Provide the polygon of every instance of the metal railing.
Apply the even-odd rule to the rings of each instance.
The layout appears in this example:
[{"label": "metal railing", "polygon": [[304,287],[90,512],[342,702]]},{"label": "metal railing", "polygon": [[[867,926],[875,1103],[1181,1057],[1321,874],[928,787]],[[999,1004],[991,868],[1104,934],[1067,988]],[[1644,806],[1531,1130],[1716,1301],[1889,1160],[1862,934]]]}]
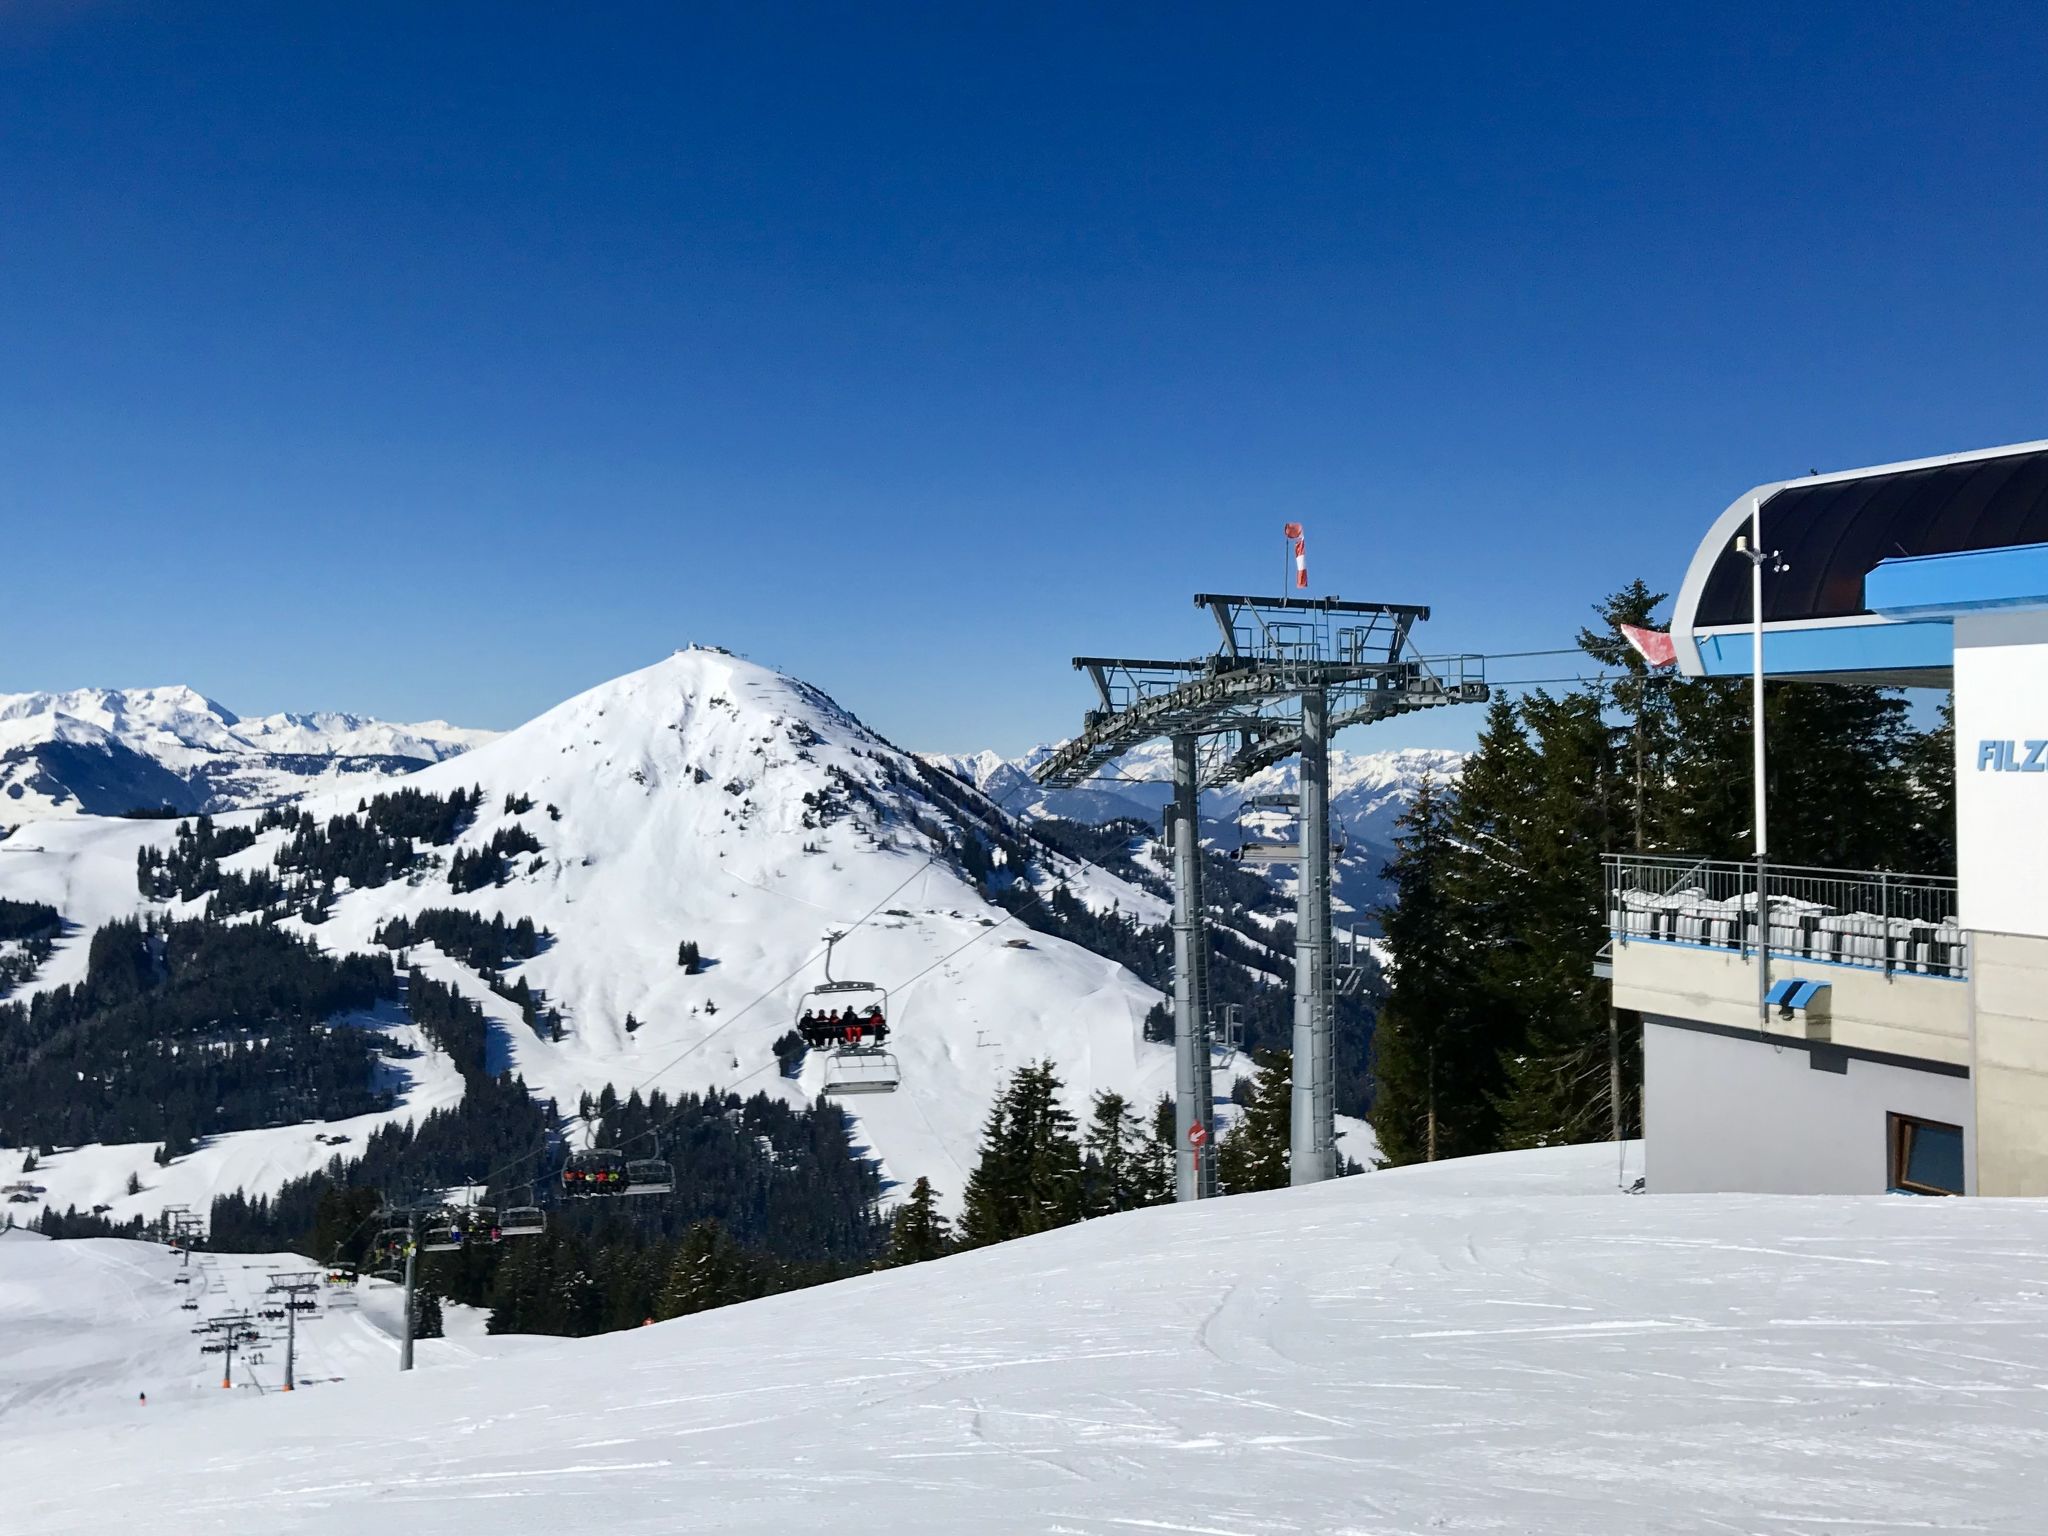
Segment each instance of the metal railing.
[{"label": "metal railing", "polygon": [[[1961,979],[1969,973],[1969,938],[1956,919],[1957,887],[1954,877],[1841,871],[1766,864],[1763,883],[1770,955],[1884,971]],[[1649,941],[1754,953],[1757,947],[1758,869],[1752,862],[1641,855],[1609,855],[1604,858],[1609,929],[1617,942]]]}]

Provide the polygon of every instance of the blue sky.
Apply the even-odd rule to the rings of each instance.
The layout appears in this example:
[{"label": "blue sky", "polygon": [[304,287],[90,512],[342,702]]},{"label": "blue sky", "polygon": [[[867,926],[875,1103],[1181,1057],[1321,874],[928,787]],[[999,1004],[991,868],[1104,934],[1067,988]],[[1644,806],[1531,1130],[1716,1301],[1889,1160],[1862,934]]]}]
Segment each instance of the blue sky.
[{"label": "blue sky", "polygon": [[[118,4],[0,3],[0,690],[187,681],[245,713],[329,707],[504,727],[688,640],[718,642],[810,678],[906,746],[1018,748],[1074,729],[1088,690],[1066,663],[1078,651],[1190,654],[1208,643],[1189,593],[1273,586],[1284,520],[1308,524],[1316,590],[1434,605],[1426,647],[1500,652],[1566,644],[1592,601],[1637,574],[1671,587],[1709,517],[1757,480],[2048,435],[2048,127],[2040,92],[2048,18],[2041,6],[681,6]],[[1462,744],[1469,710],[1354,734],[1346,745]]]}]

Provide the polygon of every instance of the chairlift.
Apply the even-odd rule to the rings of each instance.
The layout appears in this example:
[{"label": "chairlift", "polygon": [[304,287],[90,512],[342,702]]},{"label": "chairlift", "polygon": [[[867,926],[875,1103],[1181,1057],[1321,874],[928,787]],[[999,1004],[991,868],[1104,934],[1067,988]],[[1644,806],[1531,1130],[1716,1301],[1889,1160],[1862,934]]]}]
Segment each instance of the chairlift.
[{"label": "chairlift", "polygon": [[671,1163],[659,1157],[628,1160],[620,1150],[605,1148],[573,1153],[562,1175],[564,1194],[572,1196],[646,1196],[671,1194],[676,1184]]},{"label": "chairlift", "polygon": [[489,1206],[459,1206],[445,1209],[428,1226],[421,1236],[420,1249],[426,1252],[456,1251],[479,1241],[493,1241],[497,1231],[496,1211]]},{"label": "chairlift", "polygon": [[615,1149],[588,1149],[572,1153],[561,1175],[564,1196],[583,1197],[622,1193],[626,1180],[626,1161],[623,1154]]},{"label": "chairlift", "polygon": [[[1229,854],[1233,860],[1256,866],[1299,863],[1302,849],[1298,816],[1299,796],[1295,794],[1248,796],[1239,803],[1236,814],[1237,845]],[[1268,827],[1275,812],[1281,813],[1286,826],[1278,836]]]},{"label": "chairlift", "polygon": [[826,1097],[861,1094],[894,1092],[901,1084],[900,1065],[893,1054],[883,1049],[842,1048],[826,1059],[821,1095]]},{"label": "chairlift", "polygon": [[674,1192],[675,1180],[672,1166],[666,1159],[654,1158],[629,1160],[626,1165],[626,1183],[622,1193],[629,1196],[644,1195],[666,1195]]},{"label": "chairlift", "polygon": [[498,1229],[501,1236],[510,1237],[541,1235],[546,1231],[545,1215],[540,1207],[531,1204],[508,1207],[502,1212]]},{"label": "chairlift", "polygon": [[799,1005],[796,1029],[810,1049],[831,1049],[826,1061],[821,1096],[895,1091],[902,1078],[896,1057],[885,1048],[890,1031],[891,1006],[887,990],[877,983],[854,980],[839,981],[831,979],[831,958],[838,934],[827,940],[826,981],[806,992]]}]

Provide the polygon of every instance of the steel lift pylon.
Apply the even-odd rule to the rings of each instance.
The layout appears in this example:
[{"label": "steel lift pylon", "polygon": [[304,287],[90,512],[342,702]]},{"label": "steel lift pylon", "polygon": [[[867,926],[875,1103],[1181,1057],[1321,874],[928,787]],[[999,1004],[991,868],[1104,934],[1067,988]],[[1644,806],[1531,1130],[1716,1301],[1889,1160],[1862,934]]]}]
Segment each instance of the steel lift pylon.
[{"label": "steel lift pylon", "polygon": [[1221,642],[1211,655],[1182,661],[1083,656],[1073,662],[1096,686],[1100,706],[1086,712],[1082,732],[1033,770],[1043,785],[1073,785],[1092,779],[1124,753],[1162,736],[1171,742],[1174,795],[1166,816],[1173,889],[1174,1008],[1176,1053],[1176,1196],[1185,1201],[1215,1194],[1214,1159],[1203,1155],[1213,1115],[1207,933],[1202,893],[1199,797],[1202,788],[1237,782],[1290,757],[1300,758],[1300,836],[1294,1012],[1291,1183],[1317,1183],[1338,1171],[1334,1116],[1335,998],[1345,979],[1336,974],[1332,942],[1328,748],[1337,730],[1419,710],[1487,700],[1482,664],[1477,656],[1421,657],[1411,645],[1411,627],[1430,614],[1425,606],[1199,593],[1193,601],[1216,619]]}]

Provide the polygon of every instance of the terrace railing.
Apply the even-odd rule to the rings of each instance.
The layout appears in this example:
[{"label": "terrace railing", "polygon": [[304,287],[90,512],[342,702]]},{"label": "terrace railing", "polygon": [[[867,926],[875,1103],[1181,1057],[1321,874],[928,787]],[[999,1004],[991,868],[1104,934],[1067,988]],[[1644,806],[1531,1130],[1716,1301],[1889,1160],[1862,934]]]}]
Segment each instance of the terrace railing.
[{"label": "terrace railing", "polygon": [[[1900,973],[1963,979],[1968,975],[1969,939],[1957,920],[1956,880],[1952,877],[1840,871],[1766,864],[1763,880],[1766,939],[1773,956]],[[1608,924],[1615,943],[1654,942],[1755,953],[1758,943],[1758,869],[1755,863],[1646,855],[1609,855],[1605,859]]]}]

